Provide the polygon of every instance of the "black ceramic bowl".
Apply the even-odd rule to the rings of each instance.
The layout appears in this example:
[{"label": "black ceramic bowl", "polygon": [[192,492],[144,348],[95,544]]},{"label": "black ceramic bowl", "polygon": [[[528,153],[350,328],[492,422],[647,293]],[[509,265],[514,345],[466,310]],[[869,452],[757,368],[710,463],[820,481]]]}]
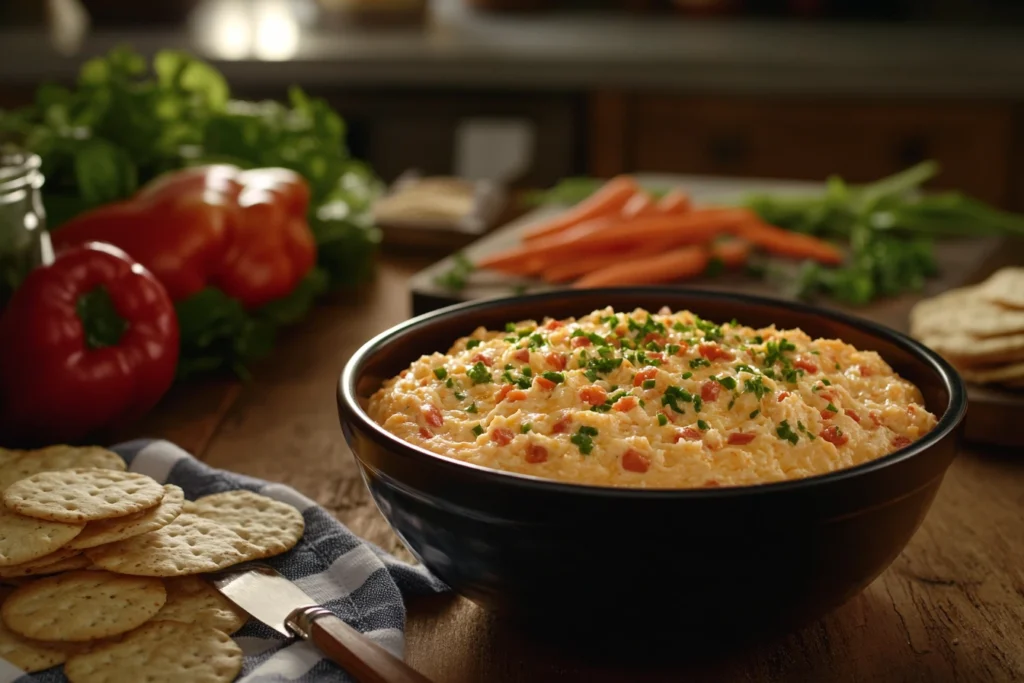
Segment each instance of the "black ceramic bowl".
[{"label": "black ceramic bowl", "polygon": [[[568,614],[601,628],[645,628],[657,624],[704,631],[796,624],[818,617],[862,590],[896,558],[924,518],[956,451],[958,428],[967,408],[965,389],[956,372],[937,355],[907,337],[877,324],[823,309],[774,300],[671,288],[641,288],[560,292],[470,303],[446,308],[405,322],[367,342],[350,360],[340,380],[338,403],[343,430],[375,502],[403,541],[426,566],[461,594],[490,609],[562,622]],[[921,388],[927,408],[940,417],[936,429],[909,447],[858,467],[807,479],[745,487],[692,490],[645,490],[576,485],[492,470],[438,456],[396,438],[373,422],[364,411],[365,399],[422,354],[447,351],[453,341],[481,326],[500,330],[507,321],[578,316],[609,305],[621,310],[687,309],[715,322],[734,319],[751,326],[799,327],[813,337],[839,338],[861,349],[877,351],[900,374]]]}]

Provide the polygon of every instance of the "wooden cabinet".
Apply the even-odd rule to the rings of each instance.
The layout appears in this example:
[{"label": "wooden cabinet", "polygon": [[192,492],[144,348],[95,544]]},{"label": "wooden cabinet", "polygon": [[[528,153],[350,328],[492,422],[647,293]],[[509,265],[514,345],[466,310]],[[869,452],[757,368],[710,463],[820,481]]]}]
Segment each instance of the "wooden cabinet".
[{"label": "wooden cabinet", "polygon": [[876,179],[924,159],[935,158],[943,165],[943,172],[936,186],[953,187],[988,201],[1006,203],[1010,200],[1013,133],[1013,112],[1009,105],[947,102],[860,101],[690,97],[668,95],[602,93],[591,99],[591,172],[602,176],[624,171],[654,171],[756,177],[822,179],[835,172],[854,182]]}]

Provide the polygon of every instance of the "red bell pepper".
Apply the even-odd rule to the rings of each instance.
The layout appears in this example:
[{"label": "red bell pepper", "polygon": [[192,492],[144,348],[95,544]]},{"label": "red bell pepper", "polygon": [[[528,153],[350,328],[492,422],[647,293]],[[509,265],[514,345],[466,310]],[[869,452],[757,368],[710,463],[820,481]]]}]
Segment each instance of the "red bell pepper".
[{"label": "red bell pepper", "polygon": [[14,294],[0,320],[0,444],[17,445],[77,440],[95,430],[138,417],[152,408],[173,383],[179,350],[179,329],[172,300],[154,276],[119,249],[105,244],[92,243],[60,253],[54,263],[33,270]]},{"label": "red bell pepper", "polygon": [[107,242],[118,246],[150,270],[166,288],[174,301],[182,300],[208,286],[217,287],[251,309],[288,295],[316,263],[316,243],[306,218],[310,195],[303,177],[287,169],[271,168],[243,171],[233,166],[218,165],[181,170],[155,179],[128,200],[106,205],[72,219],[53,233],[53,244],[58,250],[91,241]]}]

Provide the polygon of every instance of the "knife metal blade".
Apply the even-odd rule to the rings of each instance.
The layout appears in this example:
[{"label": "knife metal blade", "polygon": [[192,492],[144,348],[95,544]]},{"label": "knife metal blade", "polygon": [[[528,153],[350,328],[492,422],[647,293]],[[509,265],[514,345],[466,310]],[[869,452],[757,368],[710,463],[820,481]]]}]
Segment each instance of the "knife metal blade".
[{"label": "knife metal blade", "polygon": [[226,597],[260,621],[287,637],[296,636],[285,624],[286,618],[296,609],[318,605],[315,601],[292,582],[267,565],[255,563],[236,566],[210,576],[212,583]]},{"label": "knife metal blade", "polygon": [[346,671],[359,683],[430,683],[430,681],[389,652],[318,604],[297,586],[268,565],[252,561],[208,576],[212,583],[223,595],[257,619],[287,637],[297,636],[309,642]]}]

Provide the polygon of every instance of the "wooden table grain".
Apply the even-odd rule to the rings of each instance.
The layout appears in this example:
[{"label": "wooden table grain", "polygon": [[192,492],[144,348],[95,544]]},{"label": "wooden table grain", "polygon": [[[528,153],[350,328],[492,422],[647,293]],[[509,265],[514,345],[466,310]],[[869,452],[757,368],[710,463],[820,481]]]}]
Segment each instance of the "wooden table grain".
[{"label": "wooden table grain", "polygon": [[[932,509],[921,529],[893,565],[860,595],[815,624],[781,639],[705,658],[630,656],[613,660],[589,651],[535,638],[461,598],[450,595],[412,601],[408,610],[407,660],[436,683],[663,682],[688,680],[770,682],[793,681],[964,681],[1024,681],[1024,453],[965,447],[950,469]],[[369,498],[339,429],[334,396],[336,380],[347,359],[365,339],[409,317],[408,277],[427,263],[421,259],[389,257],[382,259],[376,281],[361,290],[324,303],[303,323],[286,333],[272,356],[257,366],[250,383],[214,382],[178,388],[151,417],[133,428],[133,434],[173,438],[211,465],[292,485],[330,510],[356,533],[403,557],[409,557]]]}]

